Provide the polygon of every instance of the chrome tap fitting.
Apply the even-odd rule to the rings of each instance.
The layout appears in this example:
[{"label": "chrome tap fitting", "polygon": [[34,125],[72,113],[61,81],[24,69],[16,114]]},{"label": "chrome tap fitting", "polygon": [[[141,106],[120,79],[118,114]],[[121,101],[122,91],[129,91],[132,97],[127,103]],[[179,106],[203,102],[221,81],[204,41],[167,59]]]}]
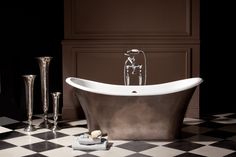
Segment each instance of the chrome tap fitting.
[{"label": "chrome tap fitting", "polygon": [[[124,66],[124,84],[126,85],[130,85],[130,72],[131,70],[131,75],[133,75],[137,72],[138,72],[138,76],[139,84],[140,85],[146,84],[146,58],[145,53],[141,50],[136,49],[132,49],[123,54],[128,57],[127,58],[125,61]],[[141,64],[137,64],[136,61],[135,56],[139,54],[142,53],[143,55],[144,61],[144,65],[145,69],[144,70],[144,74],[142,74],[142,69],[143,65]],[[143,78],[144,76],[144,80]]]}]

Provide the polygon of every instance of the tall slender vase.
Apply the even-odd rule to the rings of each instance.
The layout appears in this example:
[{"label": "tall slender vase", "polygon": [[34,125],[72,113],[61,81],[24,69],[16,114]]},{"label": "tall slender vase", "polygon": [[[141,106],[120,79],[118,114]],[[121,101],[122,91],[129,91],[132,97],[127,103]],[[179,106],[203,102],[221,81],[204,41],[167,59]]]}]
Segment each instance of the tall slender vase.
[{"label": "tall slender vase", "polygon": [[57,126],[58,121],[59,109],[59,100],[61,93],[62,92],[52,92],[54,93],[50,93],[52,94],[53,104],[53,127],[51,128],[53,132],[54,130],[54,132],[61,129]]},{"label": "tall slender vase", "polygon": [[24,129],[24,131],[29,132],[34,131],[35,129],[35,128],[32,124],[33,107],[33,96],[34,86],[34,82],[36,75],[23,75],[22,78],[23,76],[25,86],[26,100],[26,105],[28,120],[28,124]]},{"label": "tall slender vase", "polygon": [[43,109],[43,122],[38,125],[42,128],[50,128],[52,124],[48,121],[48,116],[49,98],[49,68],[50,62],[52,58],[47,56],[45,57],[37,57],[38,62],[40,70],[41,89],[41,98]]}]

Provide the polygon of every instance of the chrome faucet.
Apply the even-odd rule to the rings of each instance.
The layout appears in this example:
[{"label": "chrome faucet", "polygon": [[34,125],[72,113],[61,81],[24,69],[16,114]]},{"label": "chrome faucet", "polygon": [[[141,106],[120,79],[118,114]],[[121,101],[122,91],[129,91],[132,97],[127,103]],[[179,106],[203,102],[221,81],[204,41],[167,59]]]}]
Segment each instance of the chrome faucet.
[{"label": "chrome faucet", "polygon": [[[145,53],[141,50],[136,49],[132,49],[123,54],[128,57],[127,58],[124,64],[124,84],[126,85],[130,85],[130,74],[133,75],[137,73],[138,77],[139,86],[140,85],[145,85],[146,83],[146,58]],[[144,58],[144,75],[142,70],[143,66],[142,64],[137,64],[136,61],[135,56],[141,53],[142,53]],[[130,71],[131,68],[131,73]],[[144,76],[144,80],[143,78]]]}]

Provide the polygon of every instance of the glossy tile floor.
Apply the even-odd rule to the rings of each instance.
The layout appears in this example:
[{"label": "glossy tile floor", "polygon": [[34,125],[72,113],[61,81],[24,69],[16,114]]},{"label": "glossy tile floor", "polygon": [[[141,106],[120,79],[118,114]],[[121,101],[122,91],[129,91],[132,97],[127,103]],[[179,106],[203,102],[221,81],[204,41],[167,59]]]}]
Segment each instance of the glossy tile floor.
[{"label": "glossy tile floor", "polygon": [[[210,157],[236,157],[236,113],[227,113],[223,114],[213,115],[199,119],[185,118],[181,134],[181,138],[171,141],[109,141],[109,146],[107,151],[87,151],[73,150],[71,147],[73,139],[80,134],[87,132],[85,120],[78,121],[64,122],[63,121],[59,123],[61,130],[55,134],[49,129],[38,129],[30,134],[28,134],[22,129],[26,126],[26,122],[22,122],[6,117],[0,117],[0,157],[41,157],[45,156],[58,157],[115,157],[187,157],[201,157],[205,156]],[[42,120],[40,117],[36,116],[34,119],[33,124],[37,126]]]}]

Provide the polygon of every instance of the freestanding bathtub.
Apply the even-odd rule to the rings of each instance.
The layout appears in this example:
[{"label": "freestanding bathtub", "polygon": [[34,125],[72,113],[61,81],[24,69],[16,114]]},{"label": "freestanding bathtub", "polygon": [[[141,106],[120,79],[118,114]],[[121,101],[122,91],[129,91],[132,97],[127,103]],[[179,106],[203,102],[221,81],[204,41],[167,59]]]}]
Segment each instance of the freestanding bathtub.
[{"label": "freestanding bathtub", "polygon": [[89,131],[100,129],[102,133],[108,135],[108,139],[117,140],[169,140],[177,138],[180,132],[187,107],[196,88],[203,80],[200,78],[190,78],[176,81],[153,85],[134,86],[136,85],[129,86],[109,84],[73,77],[67,77],[66,82],[70,85],[75,87],[77,96],[84,112],[86,117]]}]

